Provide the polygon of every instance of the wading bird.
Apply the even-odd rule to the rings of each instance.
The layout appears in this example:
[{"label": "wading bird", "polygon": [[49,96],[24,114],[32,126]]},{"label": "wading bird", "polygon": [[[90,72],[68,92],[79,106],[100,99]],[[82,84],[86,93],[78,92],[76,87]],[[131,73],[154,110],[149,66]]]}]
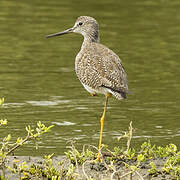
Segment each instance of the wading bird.
[{"label": "wading bird", "polygon": [[99,43],[99,26],[97,22],[94,18],[87,16],[81,16],[77,18],[77,19],[73,27],[61,32],[60,32],[46,36],[48,38],[62,35],[70,33],[78,33],[84,35],[84,40],[82,44],[80,52],[77,55],[75,59],[75,70],[78,78],[86,90],[93,96],[99,93],[104,94],[106,98],[104,107],[104,111],[101,120],[101,127],[99,143],[99,147],[98,160],[102,159],[101,158],[101,148],[104,123],[107,108],[108,98],[113,95],[119,100],[125,99],[128,92],[128,85],[127,76],[121,61],[119,57],[111,50],[105,46]]}]

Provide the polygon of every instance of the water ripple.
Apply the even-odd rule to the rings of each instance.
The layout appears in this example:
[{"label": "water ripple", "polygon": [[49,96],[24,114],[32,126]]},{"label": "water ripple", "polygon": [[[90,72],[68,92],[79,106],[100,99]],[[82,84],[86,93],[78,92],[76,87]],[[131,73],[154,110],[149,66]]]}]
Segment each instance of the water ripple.
[{"label": "water ripple", "polygon": [[75,123],[70,122],[66,121],[62,121],[64,122],[53,122],[51,123],[59,126],[71,126],[77,124]]}]

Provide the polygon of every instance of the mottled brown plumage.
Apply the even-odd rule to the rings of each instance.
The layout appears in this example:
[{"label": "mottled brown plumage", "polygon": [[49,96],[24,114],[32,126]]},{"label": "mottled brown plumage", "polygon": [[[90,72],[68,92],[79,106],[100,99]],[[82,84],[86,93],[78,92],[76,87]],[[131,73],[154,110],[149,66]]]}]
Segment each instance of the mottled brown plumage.
[{"label": "mottled brown plumage", "polygon": [[99,43],[99,30],[97,21],[94,18],[86,16],[82,16],[77,19],[76,24],[83,23],[80,28],[74,32],[83,34],[84,38],[84,42],[83,43],[80,51],[76,57],[75,63],[75,67],[76,73],[79,79],[87,91],[91,93],[101,93],[106,95],[108,92],[114,95],[118,99],[126,98],[126,94],[128,91],[128,85],[127,76],[125,72],[124,68],[119,57],[111,50],[105,46]]},{"label": "mottled brown plumage", "polygon": [[99,26],[97,22],[94,18],[87,16],[80,16],[76,21],[73,27],[62,32],[46,36],[51,37],[69,33],[73,32],[81,34],[85,37],[80,51],[77,55],[75,61],[75,69],[77,76],[82,84],[86,90],[92,94],[100,93],[106,96],[104,111],[103,115],[101,119],[101,129],[99,145],[99,151],[98,158],[100,161],[101,152],[100,154],[101,148],[102,136],[103,132],[104,122],[108,98],[110,95],[114,95],[118,100],[125,99],[128,92],[128,85],[127,76],[125,72],[124,68],[120,59],[114,52],[105,46],[99,43]]},{"label": "mottled brown plumage", "polygon": [[76,73],[79,79],[85,88],[91,93],[99,93],[106,94],[107,92],[111,93],[118,99],[122,99],[122,97],[125,98],[125,96],[128,90],[127,79],[127,77],[121,62],[118,56],[112,51],[103,45],[95,42],[84,42],[82,46],[81,50],[78,54],[75,61],[75,67]]}]

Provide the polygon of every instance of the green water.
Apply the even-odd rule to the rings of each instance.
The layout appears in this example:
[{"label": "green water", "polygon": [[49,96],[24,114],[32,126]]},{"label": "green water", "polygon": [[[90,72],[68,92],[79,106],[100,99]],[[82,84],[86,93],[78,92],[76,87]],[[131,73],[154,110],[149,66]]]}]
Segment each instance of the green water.
[{"label": "green water", "polygon": [[71,139],[77,139],[77,147],[81,148],[84,143],[98,145],[100,126],[100,117],[103,110],[104,96],[91,97],[84,89],[77,78],[74,71],[74,59],[80,48],[83,39],[80,35],[72,34],[46,40],[45,35],[57,32],[73,26],[77,17],[81,15],[87,15],[95,17],[98,21],[100,25],[101,42],[117,53],[121,58],[127,72],[129,81],[129,87],[133,94],[128,96],[128,100],[121,102],[113,98],[109,101],[109,107],[105,124],[103,142],[111,147],[118,144],[116,138],[124,133],[128,126],[130,121],[133,121],[133,126],[136,130],[133,137],[132,145],[136,147],[148,138],[154,143],[161,145],[165,145],[171,142],[179,145],[180,139],[180,78],[179,74],[180,62],[180,0],[140,0],[136,1],[130,0],[122,1],[109,0],[99,1],[93,0],[89,1],[77,0],[60,1],[56,0],[51,1],[45,0],[1,0],[0,6],[0,97],[5,97],[6,101],[5,107],[0,109],[0,118],[7,118],[9,122],[8,127],[0,129],[0,138],[11,132],[14,139],[19,136],[25,136],[25,126],[29,124],[33,126],[40,120],[47,125],[55,124],[53,130],[40,141],[40,149],[32,151],[33,143],[28,143],[19,153],[19,155],[37,155],[48,154],[54,152],[60,156],[66,150],[68,145],[66,142]]}]

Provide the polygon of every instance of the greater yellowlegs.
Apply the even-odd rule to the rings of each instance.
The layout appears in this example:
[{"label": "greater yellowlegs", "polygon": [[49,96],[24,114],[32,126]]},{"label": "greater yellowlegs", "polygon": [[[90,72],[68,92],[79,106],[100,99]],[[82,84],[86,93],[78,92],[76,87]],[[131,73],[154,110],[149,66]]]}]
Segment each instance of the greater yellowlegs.
[{"label": "greater yellowlegs", "polygon": [[72,33],[78,33],[84,35],[84,40],[80,51],[77,55],[75,59],[75,69],[77,76],[84,87],[91,95],[95,95],[99,93],[104,94],[106,98],[104,107],[104,111],[101,120],[101,127],[99,143],[99,147],[98,160],[102,159],[101,158],[101,147],[105,116],[107,108],[108,98],[114,95],[118,100],[125,99],[128,92],[128,85],[127,76],[121,61],[119,57],[111,50],[105,46],[99,43],[99,26],[97,22],[94,18],[87,16],[81,16],[77,18],[77,19],[73,27],[68,29],[64,31],[49,35],[46,37],[48,38],[65,34]]}]

